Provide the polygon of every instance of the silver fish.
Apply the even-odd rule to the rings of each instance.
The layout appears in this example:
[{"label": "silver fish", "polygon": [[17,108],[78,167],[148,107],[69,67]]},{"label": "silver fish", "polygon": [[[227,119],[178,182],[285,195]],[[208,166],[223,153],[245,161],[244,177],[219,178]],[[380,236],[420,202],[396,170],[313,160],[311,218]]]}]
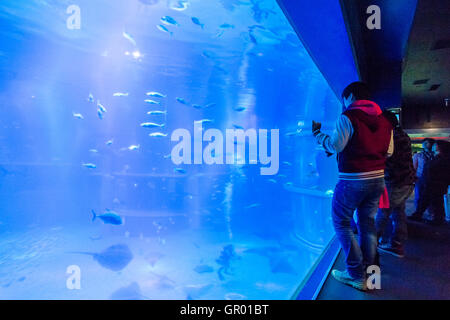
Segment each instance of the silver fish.
[{"label": "silver fish", "polygon": [[123,37],[125,38],[131,43],[135,46],[136,46],[136,42],[132,36],[126,32],[123,32]]},{"label": "silver fish", "polygon": [[147,92],[146,95],[149,96],[161,98],[163,98],[167,97],[167,96],[161,93],[157,92]]},{"label": "silver fish", "polygon": [[214,122],[214,120],[208,119],[202,119],[200,120],[194,121],[194,123],[202,124],[205,123],[210,123]]},{"label": "silver fish", "polygon": [[143,101],[149,104],[161,105],[160,104],[160,102],[149,99],[147,99]]},{"label": "silver fish", "polygon": [[150,133],[149,136],[152,137],[167,137],[167,134],[166,134],[159,132],[153,132],[155,133]]},{"label": "silver fish", "polygon": [[82,166],[90,169],[94,169],[98,167],[94,164],[92,163],[82,163]]},{"label": "silver fish", "polygon": [[128,148],[128,150],[134,151],[132,150],[138,150],[140,147],[140,145],[130,145]]},{"label": "silver fish", "polygon": [[160,31],[168,33],[171,35],[173,35],[173,32],[169,31],[164,25],[158,25],[156,26]]},{"label": "silver fish", "polygon": [[82,119],[80,120],[84,119],[83,115],[80,113],[73,113],[73,117],[77,118],[78,119]]},{"label": "silver fish", "polygon": [[180,103],[187,105],[189,104],[182,98],[177,97],[176,100]]},{"label": "silver fish", "polygon": [[130,93],[126,93],[116,92],[118,93],[114,93],[113,96],[116,97],[122,97],[130,95],[128,94]]},{"label": "silver fish", "polygon": [[106,113],[107,111],[105,107],[101,104],[99,100],[97,102],[97,106],[102,113]]},{"label": "silver fish", "polygon": [[184,174],[186,174],[186,170],[181,168],[174,168],[174,172]]},{"label": "silver fish", "polygon": [[232,109],[236,111],[238,112],[241,112],[247,109],[244,107],[236,107]]},{"label": "silver fish", "polygon": [[170,25],[179,26],[179,25],[175,19],[169,16],[163,16],[160,20],[163,24]]},{"label": "silver fish", "polygon": [[180,0],[175,4],[171,5],[170,9],[178,11],[183,11],[187,9],[189,5],[189,2],[186,0]]},{"label": "silver fish", "polygon": [[144,122],[146,123],[141,123],[141,127],[147,128],[151,128],[160,127],[160,128],[165,126],[165,124],[160,124],[149,122]]},{"label": "silver fish", "polygon": [[155,110],[147,112],[148,115],[162,115],[167,114],[167,111]]}]

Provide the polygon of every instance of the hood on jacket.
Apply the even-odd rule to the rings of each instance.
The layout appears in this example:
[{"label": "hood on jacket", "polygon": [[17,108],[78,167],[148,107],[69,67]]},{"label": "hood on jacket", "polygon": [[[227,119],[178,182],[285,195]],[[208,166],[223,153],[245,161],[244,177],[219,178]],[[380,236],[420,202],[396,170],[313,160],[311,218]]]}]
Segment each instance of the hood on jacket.
[{"label": "hood on jacket", "polygon": [[360,119],[363,123],[367,125],[369,129],[373,132],[377,130],[379,126],[379,122],[378,120],[381,115],[382,117],[382,111],[378,104],[372,101],[366,100],[357,100],[350,105],[346,110],[359,110],[363,112],[361,115]]}]

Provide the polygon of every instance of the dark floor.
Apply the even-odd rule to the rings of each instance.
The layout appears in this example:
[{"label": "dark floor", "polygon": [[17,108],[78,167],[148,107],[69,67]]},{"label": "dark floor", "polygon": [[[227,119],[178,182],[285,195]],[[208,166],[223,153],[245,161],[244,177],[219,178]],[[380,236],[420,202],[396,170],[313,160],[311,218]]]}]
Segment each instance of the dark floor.
[{"label": "dark floor", "polygon": [[[381,254],[381,290],[370,290],[366,292],[361,292],[338,282],[330,275],[328,277],[317,299],[322,300],[343,300],[416,299],[450,299],[450,225],[434,227],[425,224],[408,222],[409,239],[405,245],[405,257],[400,259],[387,254]],[[343,255],[341,251],[333,268],[344,270]],[[411,203],[407,206],[411,209]]]}]

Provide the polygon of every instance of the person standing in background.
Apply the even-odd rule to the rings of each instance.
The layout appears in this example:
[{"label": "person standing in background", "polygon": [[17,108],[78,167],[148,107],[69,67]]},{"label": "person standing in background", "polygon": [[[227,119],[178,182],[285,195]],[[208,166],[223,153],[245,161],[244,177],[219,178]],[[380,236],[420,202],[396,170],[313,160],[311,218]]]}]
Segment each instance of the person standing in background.
[{"label": "person standing in background", "polygon": [[[378,249],[383,252],[388,253],[397,257],[404,257],[404,242],[407,237],[407,228],[405,208],[406,201],[413,192],[415,180],[415,170],[413,166],[411,141],[408,135],[401,127],[396,116],[391,112],[385,112],[385,115],[391,123],[394,128],[394,154],[386,160],[385,181],[388,192],[389,202],[389,209],[379,209],[376,219],[377,234],[379,241]],[[393,225],[392,232],[389,236],[385,234],[387,224],[391,222],[391,218]]]},{"label": "person standing in background", "polygon": [[409,216],[408,218],[415,221],[422,221],[422,217],[429,204],[427,199],[423,196],[424,192],[424,182],[423,175],[424,169],[427,163],[431,161],[434,157],[432,149],[434,143],[434,139],[427,138],[422,142],[423,151],[414,155],[413,160],[414,169],[416,170],[416,174],[417,180],[415,187],[415,205],[416,209],[414,213]]},{"label": "person standing in background", "polygon": [[[342,94],[345,110],[337,120],[336,127],[331,136],[321,132],[321,123],[312,121],[312,131],[318,142],[324,148],[327,153],[337,154],[339,171],[339,180],[335,188],[332,203],[332,218],[335,231],[346,257],[346,271],[333,270],[332,275],[336,280],[360,290],[367,290],[366,277],[367,267],[376,264],[377,250],[377,238],[375,220],[380,198],[385,188],[384,177],[384,170],[387,157],[393,153],[393,140],[392,125],[375,102],[370,101],[370,92],[366,84],[359,82],[354,82],[345,88]],[[359,243],[352,229],[351,224],[355,210],[357,210]]]},{"label": "person standing in background", "polygon": [[432,220],[426,220],[426,222],[432,225],[442,225],[445,220],[444,200],[444,196],[447,192],[450,181],[450,142],[439,140],[433,145],[434,160],[432,160],[425,166],[423,174],[424,186],[423,195],[425,202],[429,204],[429,210]]}]

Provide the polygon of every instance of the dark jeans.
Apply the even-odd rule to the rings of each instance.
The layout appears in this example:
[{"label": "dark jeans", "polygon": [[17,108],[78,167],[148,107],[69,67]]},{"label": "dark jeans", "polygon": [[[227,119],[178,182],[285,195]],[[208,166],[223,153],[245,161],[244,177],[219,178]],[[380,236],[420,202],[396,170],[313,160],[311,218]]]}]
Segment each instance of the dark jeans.
[{"label": "dark jeans", "polygon": [[[376,219],[377,234],[381,242],[390,242],[392,246],[401,246],[407,238],[407,228],[405,206],[406,201],[412,193],[414,186],[412,185],[398,186],[387,184],[386,186],[388,191],[390,208],[388,209],[379,209]],[[386,226],[391,226],[387,224],[392,222],[392,229],[391,234],[386,234]]]},{"label": "dark jeans", "polygon": [[[334,227],[346,258],[346,266],[349,273],[353,278],[360,279],[365,278],[365,267],[375,264],[377,253],[377,236],[375,222],[375,217],[379,204],[379,199],[385,188],[384,178],[364,180],[339,180],[335,188],[332,204],[332,218]],[[357,210],[358,224],[359,244],[351,227],[351,223],[355,209]]]},{"label": "dark jeans", "polygon": [[422,217],[424,213],[429,207],[431,203],[431,199],[428,192],[426,183],[424,178],[419,178],[417,182],[416,181],[415,192],[415,205],[416,209],[414,215],[419,216],[417,217]]},{"label": "dark jeans", "polygon": [[444,200],[444,193],[439,189],[433,188],[432,185],[426,184],[421,178],[417,183],[415,193],[419,192],[419,196],[416,195],[416,210],[414,214],[416,216],[422,218],[425,211],[428,209],[433,221],[438,223],[442,223],[445,219]]},{"label": "dark jeans", "polygon": [[424,206],[421,203],[421,199],[423,203],[424,184],[423,178],[418,178],[416,182],[414,191],[415,195],[414,204],[415,204],[416,212],[420,211],[418,210],[422,210],[423,211],[419,214],[423,214],[425,212],[426,208],[426,206],[424,210],[420,208]]}]

